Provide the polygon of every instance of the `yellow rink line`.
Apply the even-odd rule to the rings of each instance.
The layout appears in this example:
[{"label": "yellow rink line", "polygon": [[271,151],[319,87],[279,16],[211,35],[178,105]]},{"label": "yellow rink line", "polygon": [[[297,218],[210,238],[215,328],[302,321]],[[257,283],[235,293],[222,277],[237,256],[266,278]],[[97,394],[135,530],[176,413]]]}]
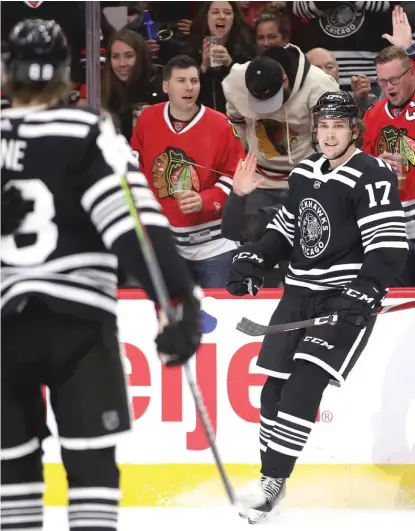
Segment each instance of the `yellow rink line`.
[{"label": "yellow rink line", "polygon": [[[364,464],[342,465],[338,464],[322,465],[299,464],[287,485],[287,495],[282,505],[289,507],[406,509],[415,509],[415,465],[368,465]],[[227,502],[215,467],[211,464],[185,464],[145,465],[125,464],[120,466],[123,495],[122,506],[193,507],[215,505]],[[64,471],[61,464],[45,464],[45,475],[47,485],[45,499],[47,505],[66,505],[66,480]],[[225,466],[234,485],[240,487],[259,477],[259,467],[255,465],[238,464]]]}]

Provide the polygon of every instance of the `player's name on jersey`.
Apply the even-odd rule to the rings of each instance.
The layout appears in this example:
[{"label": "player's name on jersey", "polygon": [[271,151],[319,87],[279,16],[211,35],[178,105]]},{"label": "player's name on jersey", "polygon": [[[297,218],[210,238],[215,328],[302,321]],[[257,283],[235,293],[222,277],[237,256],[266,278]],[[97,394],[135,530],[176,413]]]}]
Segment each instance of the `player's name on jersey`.
[{"label": "player's name on jersey", "polygon": [[23,171],[24,167],[22,163],[22,159],[24,159],[25,154],[25,150],[27,146],[26,141],[1,138],[1,167],[6,169],[19,172]]}]

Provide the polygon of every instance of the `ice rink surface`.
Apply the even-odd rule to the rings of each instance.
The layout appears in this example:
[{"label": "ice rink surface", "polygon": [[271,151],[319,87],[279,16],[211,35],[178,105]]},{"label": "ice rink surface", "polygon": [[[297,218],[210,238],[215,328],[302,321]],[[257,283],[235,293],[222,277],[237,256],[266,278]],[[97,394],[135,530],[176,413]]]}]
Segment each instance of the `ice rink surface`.
[{"label": "ice rink surface", "polygon": [[[241,519],[231,507],[209,508],[126,508],[121,509],[119,531],[165,531],[171,529],[180,529],[180,531],[210,531],[214,529],[235,530],[272,529],[280,531],[364,531],[386,529],[393,529],[401,531],[415,531],[415,510],[402,511],[356,510],[335,509],[331,510],[311,509],[281,509],[279,513],[275,513],[268,520],[254,526]],[[68,531],[65,508],[47,508],[44,531]]]}]

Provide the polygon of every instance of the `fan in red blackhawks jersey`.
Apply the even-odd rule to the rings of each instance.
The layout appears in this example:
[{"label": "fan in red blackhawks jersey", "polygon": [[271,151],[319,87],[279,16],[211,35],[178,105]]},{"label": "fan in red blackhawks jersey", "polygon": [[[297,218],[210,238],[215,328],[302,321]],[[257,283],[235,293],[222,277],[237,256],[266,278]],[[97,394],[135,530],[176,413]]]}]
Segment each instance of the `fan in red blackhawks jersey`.
[{"label": "fan in red blackhawks jersey", "polygon": [[189,56],[176,56],[164,68],[163,90],[168,94],[169,102],[154,105],[145,109],[140,116],[135,127],[131,141],[132,148],[138,153],[141,166],[172,227],[180,254],[184,257],[201,287],[225,287],[232,254],[236,247],[235,243],[222,237],[221,232],[222,209],[232,188],[232,178],[239,162],[245,155],[242,144],[224,115],[197,103],[200,87],[198,67]]},{"label": "fan in red blackhawks jersey", "polygon": [[261,477],[266,503],[251,509],[247,515],[252,524],[265,517],[284,496],[286,481],[290,476],[313,427],[322,395],[330,380],[341,386],[367,344],[376,320],[375,314],[393,278],[403,270],[408,251],[403,210],[399,198],[396,176],[383,161],[360,151],[355,144],[359,137],[361,125],[357,118],[358,108],[352,96],[345,92],[329,92],[322,95],[313,110],[313,134],[321,152],[304,160],[294,168],[289,177],[289,200],[269,224],[259,243],[240,247],[234,256],[227,287],[231,294],[241,296],[248,294],[256,295],[262,284],[264,271],[273,267],[279,260],[290,259],[283,298],[271,318],[270,325],[320,317],[337,312],[338,320],[335,326],[326,325],[265,337],[257,362],[259,370],[269,375],[261,394],[260,423]]},{"label": "fan in red blackhawks jersey", "polygon": [[[10,49],[5,59],[6,89],[13,105],[1,115],[1,200],[2,326],[1,387],[2,414],[1,445],[1,529],[42,529],[42,506],[43,480],[41,443],[48,434],[41,390],[43,384],[49,388],[52,407],[57,421],[62,459],[69,482],[69,529],[106,531],[118,529],[118,505],[121,496],[115,450],[119,440],[131,429],[130,412],[116,324],[116,294],[118,265],[139,281],[153,301],[158,302],[135,232],[135,222],[130,212],[120,180],[126,173],[142,224],[146,226],[171,298],[175,300],[177,319],[160,330],[156,340],[157,348],[167,366],[185,363],[199,347],[201,336],[200,301],[183,261],[177,253],[168,223],[124,139],[117,135],[111,121],[88,109],[76,109],[56,104],[69,93],[68,72],[68,50],[62,30],[54,21],[26,20],[15,27],[10,36]],[[136,315],[137,324],[140,328],[140,315]]]},{"label": "fan in red blackhawks jersey", "polygon": [[[381,51],[375,59],[378,78],[378,83],[387,98],[381,100],[371,109],[364,116],[366,131],[363,137],[363,151],[380,158],[391,165],[402,178],[399,182],[400,196],[405,213],[407,235],[409,240],[410,252],[406,268],[402,275],[395,281],[393,285],[415,286],[415,65],[403,50],[395,46],[390,46]],[[401,158],[401,165],[396,165],[395,154],[399,154]]]}]

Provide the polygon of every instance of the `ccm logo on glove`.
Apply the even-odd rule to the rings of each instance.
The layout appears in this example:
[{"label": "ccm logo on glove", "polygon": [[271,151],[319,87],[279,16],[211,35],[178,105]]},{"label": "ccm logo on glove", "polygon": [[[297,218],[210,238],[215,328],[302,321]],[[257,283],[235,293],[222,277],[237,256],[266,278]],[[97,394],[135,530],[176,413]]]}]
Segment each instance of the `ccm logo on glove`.
[{"label": "ccm logo on glove", "polygon": [[[346,287],[343,292],[344,295],[351,297],[370,305],[374,304],[375,300],[375,298],[373,297],[369,297],[365,294],[353,289],[349,288]],[[376,291],[374,287],[373,289]]]},{"label": "ccm logo on glove", "polygon": [[234,264],[237,260],[241,260],[246,259],[256,261],[259,263],[263,263],[264,260],[259,257],[256,254],[248,252],[240,252],[233,257],[233,262]]}]

